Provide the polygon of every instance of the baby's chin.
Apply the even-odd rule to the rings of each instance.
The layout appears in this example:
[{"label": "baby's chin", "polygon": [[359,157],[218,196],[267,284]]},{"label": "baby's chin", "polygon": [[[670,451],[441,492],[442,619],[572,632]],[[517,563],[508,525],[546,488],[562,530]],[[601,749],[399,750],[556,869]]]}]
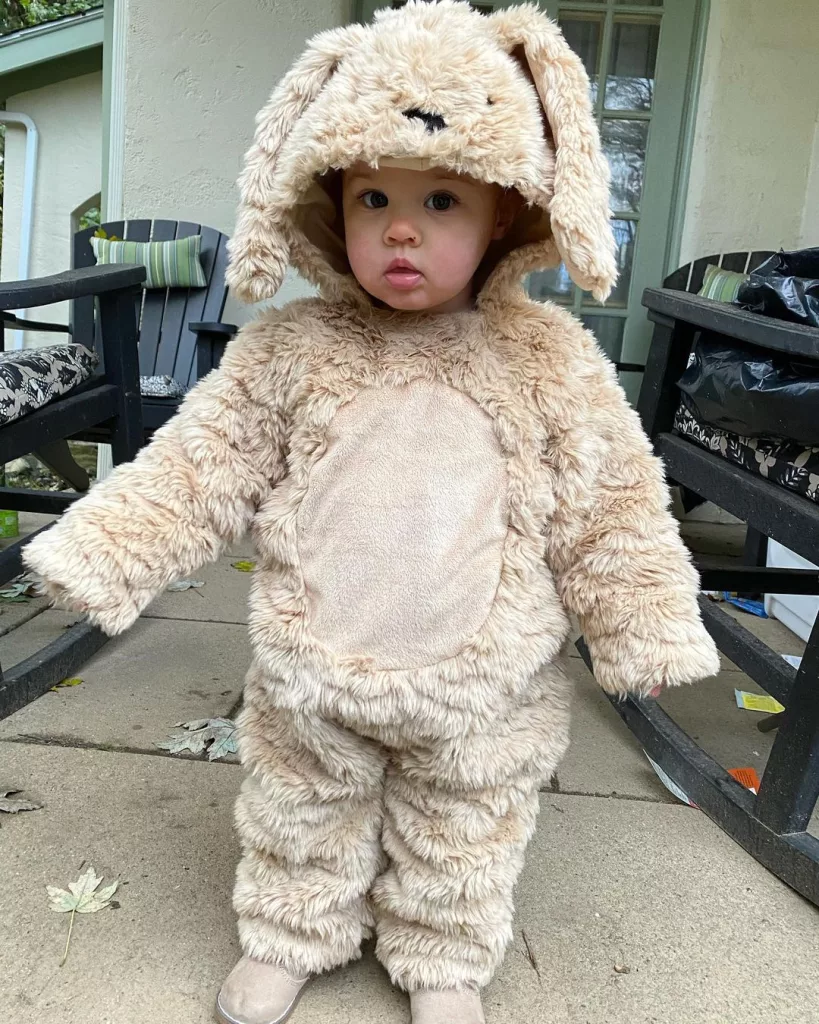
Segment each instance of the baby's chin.
[{"label": "baby's chin", "polygon": [[452,311],[471,308],[472,304],[471,296],[464,296],[464,288],[451,294],[447,291],[440,294],[431,295],[426,288],[422,287],[409,292],[405,292],[389,289],[379,289],[379,294],[369,293],[380,305],[399,312],[414,312],[418,313]]}]

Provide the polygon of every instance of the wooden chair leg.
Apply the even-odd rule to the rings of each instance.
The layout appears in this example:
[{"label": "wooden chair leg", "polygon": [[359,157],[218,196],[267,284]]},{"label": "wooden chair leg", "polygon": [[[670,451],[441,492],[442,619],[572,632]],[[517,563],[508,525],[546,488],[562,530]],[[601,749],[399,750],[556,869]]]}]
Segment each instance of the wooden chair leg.
[{"label": "wooden chair leg", "polygon": [[79,492],[86,492],[90,485],[90,480],[86,471],[73,459],[67,440],[58,440],[41,446],[35,450],[34,454],[46,467]]},{"label": "wooden chair leg", "polygon": [[777,737],[769,757],[753,813],[776,834],[798,833],[806,830],[819,795],[819,684],[819,620],[813,627],[803,659],[780,722]]}]

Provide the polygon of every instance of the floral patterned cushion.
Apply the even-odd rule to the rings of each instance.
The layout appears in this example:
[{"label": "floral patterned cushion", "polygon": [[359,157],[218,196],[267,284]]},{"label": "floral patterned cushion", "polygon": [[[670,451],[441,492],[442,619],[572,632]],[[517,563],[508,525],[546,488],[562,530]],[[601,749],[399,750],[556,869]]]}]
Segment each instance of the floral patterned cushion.
[{"label": "floral patterned cushion", "polygon": [[819,447],[805,447],[796,442],[774,437],[747,437],[710,426],[697,419],[683,400],[676,414],[674,429],[677,433],[720,456],[750,471],[754,472],[815,502],[819,502]]},{"label": "floral patterned cushion", "polygon": [[0,425],[8,424],[44,406],[55,399],[68,393],[92,376],[98,363],[98,356],[81,344],[62,344],[31,349],[0,352]]}]

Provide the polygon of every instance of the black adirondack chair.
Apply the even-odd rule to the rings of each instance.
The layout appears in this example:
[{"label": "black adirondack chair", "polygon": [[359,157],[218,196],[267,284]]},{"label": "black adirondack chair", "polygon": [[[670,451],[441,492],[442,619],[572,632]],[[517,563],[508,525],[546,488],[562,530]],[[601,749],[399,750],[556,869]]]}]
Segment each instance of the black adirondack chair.
[{"label": "black adirondack chair", "polygon": [[[0,284],[0,328],[42,329],[45,325],[19,319],[13,310],[37,307],[67,300],[97,302],[96,328],[105,368],[57,399],[0,426],[0,466],[31,451],[68,452],[67,440],[103,423],[112,444],[114,464],[133,460],[143,440],[136,349],[135,300],[146,274],[145,267],[116,265],[86,268],[35,280]],[[104,633],[85,621],[76,623],[34,655],[13,666],[0,667],[0,720],[15,711],[73,672],[107,641]],[[58,514],[80,495],[76,492],[42,492],[4,487],[0,489],[0,508]],[[0,551],[0,586],[22,572],[21,551],[29,536]]]},{"label": "black adirondack chair", "polygon": [[[773,538],[815,564],[819,547],[819,507],[815,502],[699,446],[673,429],[681,395],[677,386],[698,333],[755,347],[764,355],[779,354],[819,367],[819,329],[774,319],[698,295],[707,263],[743,273],[754,270],[772,254],[764,250],[705,257],[672,272],[661,288],[646,288],[642,300],[654,327],[638,408],[643,426],[664,463],[669,478],[745,521],[748,525],[744,564],[704,565],[700,570],[704,590],[819,595],[819,571],[765,566],[767,538]],[[765,730],[776,724],[777,734],[756,796],[739,784],[653,700],[631,696],[622,701],[611,698],[615,708],[649,755],[682,787],[691,799],[749,853],[813,903],[819,906],[819,838],[808,829],[819,794],[819,619],[813,627],[799,670],[792,667],[777,653],[718,605],[700,597],[703,618],[719,649],[787,710],[758,726]],[[578,647],[589,665],[589,654],[581,638]]]},{"label": "black adirondack chair", "polygon": [[[187,388],[218,365],[227,342],[236,333],[236,326],[221,322],[226,300],[227,236],[213,228],[183,221],[137,219],[102,224],[107,235],[139,242],[172,240],[202,234],[201,260],[207,285],[203,288],[144,289],[139,298],[137,311],[139,371],[142,376],[168,375]],[[71,319],[72,340],[99,351],[98,340],[95,336],[94,299],[86,296],[74,300]],[[147,438],[173,415],[181,399],[142,397],[143,430]],[[96,229],[89,228],[74,235],[72,266],[77,269],[94,265],[95,259],[90,241]],[[105,440],[100,431],[89,432],[86,439]]]}]

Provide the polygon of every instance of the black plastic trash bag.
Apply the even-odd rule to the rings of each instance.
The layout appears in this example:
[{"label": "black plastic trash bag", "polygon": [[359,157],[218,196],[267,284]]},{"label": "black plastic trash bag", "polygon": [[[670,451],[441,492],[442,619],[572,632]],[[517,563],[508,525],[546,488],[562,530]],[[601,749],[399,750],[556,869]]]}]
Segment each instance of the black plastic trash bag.
[{"label": "black plastic trash bag", "polygon": [[810,326],[819,327],[819,247],[789,252],[781,251],[772,256],[751,273],[748,280],[740,285],[735,302],[743,308],[765,315]]},{"label": "black plastic trash bag", "polygon": [[702,332],[694,346],[691,362],[678,383],[688,408],[698,421],[744,436],[786,438],[808,447],[819,445],[819,363],[802,362]]}]

